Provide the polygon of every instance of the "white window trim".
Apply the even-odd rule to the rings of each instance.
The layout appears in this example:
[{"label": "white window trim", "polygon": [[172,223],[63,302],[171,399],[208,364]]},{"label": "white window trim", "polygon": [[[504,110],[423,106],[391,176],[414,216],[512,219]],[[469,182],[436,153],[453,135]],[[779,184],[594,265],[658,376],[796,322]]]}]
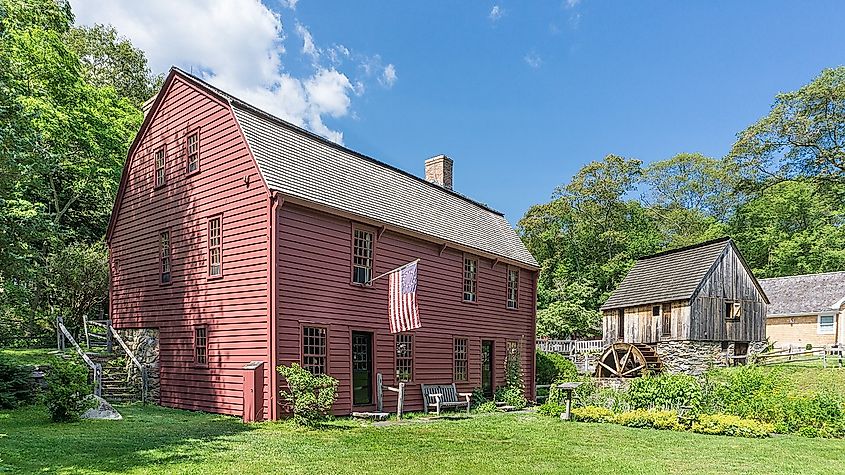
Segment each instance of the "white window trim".
[{"label": "white window trim", "polygon": [[[822,335],[831,335],[835,334],[836,330],[836,326],[837,320],[836,313],[825,313],[817,315],[817,334]],[[822,317],[833,317],[833,322],[829,329],[822,329]]]}]

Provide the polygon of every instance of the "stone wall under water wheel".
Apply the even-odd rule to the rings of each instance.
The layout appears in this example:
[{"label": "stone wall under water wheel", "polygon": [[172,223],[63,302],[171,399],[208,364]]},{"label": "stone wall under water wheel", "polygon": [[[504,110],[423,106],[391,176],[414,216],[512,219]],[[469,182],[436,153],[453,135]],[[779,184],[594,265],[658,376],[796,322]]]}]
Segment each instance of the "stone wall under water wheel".
[{"label": "stone wall under water wheel", "polygon": [[[141,364],[147,366],[148,384],[148,401],[154,403],[159,401],[160,378],[159,373],[159,329],[117,329],[118,333]],[[136,366],[127,360],[127,369],[129,377],[129,383],[136,388],[141,388],[141,375]]]},{"label": "stone wall under water wheel", "polygon": [[[713,367],[727,367],[730,359],[726,356],[735,356],[735,342],[727,342],[727,349],[723,348],[723,343],[718,341],[668,341],[656,343],[652,345],[662,361],[664,371],[671,373],[684,373],[694,375],[699,375]],[[747,354],[750,355],[762,352],[766,347],[765,341],[749,342]]]}]

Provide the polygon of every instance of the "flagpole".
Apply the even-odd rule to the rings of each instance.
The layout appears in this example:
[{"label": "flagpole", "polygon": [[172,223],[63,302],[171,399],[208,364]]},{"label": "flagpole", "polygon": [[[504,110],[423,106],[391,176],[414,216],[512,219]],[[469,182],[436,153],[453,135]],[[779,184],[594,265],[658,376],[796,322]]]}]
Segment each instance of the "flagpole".
[{"label": "flagpole", "polygon": [[415,260],[389,271],[382,274],[369,280],[366,284],[370,284],[374,281],[379,279],[392,273],[403,269],[411,265],[418,263],[421,259],[419,258]]}]

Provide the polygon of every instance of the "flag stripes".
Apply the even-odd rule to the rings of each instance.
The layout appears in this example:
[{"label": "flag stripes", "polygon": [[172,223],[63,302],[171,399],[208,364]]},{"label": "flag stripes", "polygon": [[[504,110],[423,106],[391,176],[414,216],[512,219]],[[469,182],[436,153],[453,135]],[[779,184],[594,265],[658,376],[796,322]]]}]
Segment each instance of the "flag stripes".
[{"label": "flag stripes", "polygon": [[389,273],[389,316],[391,333],[399,333],[422,327],[421,326],[416,298],[417,280],[417,263],[415,262]]}]

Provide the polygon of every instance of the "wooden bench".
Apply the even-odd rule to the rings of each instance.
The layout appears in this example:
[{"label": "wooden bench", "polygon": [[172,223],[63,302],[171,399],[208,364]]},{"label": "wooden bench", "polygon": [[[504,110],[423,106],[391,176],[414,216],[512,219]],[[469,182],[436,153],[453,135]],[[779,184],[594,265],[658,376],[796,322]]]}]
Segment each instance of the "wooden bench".
[{"label": "wooden bench", "polygon": [[[436,411],[436,415],[440,415],[442,409],[447,408],[458,408],[465,407],[467,414],[469,414],[471,402],[472,393],[457,393],[455,383],[445,385],[432,385],[420,384],[424,402],[423,407],[426,414],[429,412],[429,407],[434,407]],[[464,400],[458,398],[463,396]]]}]

